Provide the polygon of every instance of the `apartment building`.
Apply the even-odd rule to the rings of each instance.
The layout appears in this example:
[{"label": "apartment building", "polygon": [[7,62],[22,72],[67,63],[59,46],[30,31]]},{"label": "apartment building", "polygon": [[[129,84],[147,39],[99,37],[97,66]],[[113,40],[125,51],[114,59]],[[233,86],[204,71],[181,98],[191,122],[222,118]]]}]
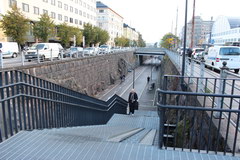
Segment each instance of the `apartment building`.
[{"label": "apartment building", "polygon": [[214,23],[212,29],[212,34],[211,43],[215,45],[223,45],[228,42],[240,42],[240,17],[233,17],[219,16]]},{"label": "apartment building", "polygon": [[[213,21],[205,21],[199,16],[195,16],[194,19],[194,30],[193,27],[192,19],[188,22],[187,26],[186,45],[187,47],[195,47],[200,46],[206,43],[207,36],[208,38],[213,24]],[[182,30],[181,39],[183,43],[184,29],[182,29]],[[193,34],[192,32],[193,30]],[[192,42],[192,46],[191,45]]]},{"label": "apartment building", "polygon": [[[38,21],[41,14],[46,13],[53,19],[55,24],[60,24],[66,22],[68,25],[83,28],[83,27],[85,23],[89,23],[95,26],[96,24],[96,0],[1,0],[0,5],[0,13],[5,14],[10,8],[14,3],[18,5],[17,6],[25,16],[34,22],[34,21]],[[0,41],[7,41],[7,38],[2,35],[1,30],[0,32]]]},{"label": "apartment building", "polygon": [[123,36],[131,40],[132,41],[137,41],[139,37],[139,33],[135,30],[136,29],[129,26],[129,25],[124,23],[123,28],[124,28],[123,32]]},{"label": "apartment building", "polygon": [[97,26],[105,30],[109,33],[110,38],[107,44],[110,45],[114,46],[115,45],[114,40],[117,37],[121,37],[123,34],[123,17],[113,10],[106,5],[99,1],[97,1],[97,7],[96,5],[97,11]]}]

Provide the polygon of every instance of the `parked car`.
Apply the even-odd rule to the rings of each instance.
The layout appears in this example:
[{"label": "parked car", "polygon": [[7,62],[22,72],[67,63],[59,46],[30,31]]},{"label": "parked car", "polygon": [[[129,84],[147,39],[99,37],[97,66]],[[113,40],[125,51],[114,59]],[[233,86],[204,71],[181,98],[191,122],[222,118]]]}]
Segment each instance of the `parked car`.
[{"label": "parked car", "polygon": [[83,52],[83,48],[81,47],[72,47],[68,49],[64,52],[63,56],[64,58],[69,57],[77,58],[78,57],[83,57],[84,56]]},{"label": "parked car", "polygon": [[219,68],[223,66],[222,62],[223,63],[224,61],[227,62],[227,66],[230,70],[234,70],[236,74],[237,72],[238,74],[240,67],[240,47],[232,46],[214,46],[216,47],[211,47],[209,48],[207,54],[206,52],[204,58],[206,62],[205,63],[214,67],[214,68],[221,69]]},{"label": "parked car", "polygon": [[99,54],[108,54],[112,53],[111,46],[109,45],[101,45],[99,48]]},{"label": "parked car", "polygon": [[204,48],[194,48],[192,54],[193,58],[198,59],[200,59],[201,55],[199,54],[204,51]]},{"label": "parked car", "polygon": [[92,56],[96,56],[98,53],[98,48],[92,47],[88,47],[86,48],[85,48],[83,52],[84,52],[84,57],[85,55]]},{"label": "parked car", "polygon": [[60,58],[61,56],[61,50],[64,48],[58,43],[35,43],[37,44],[33,44],[27,51],[25,55],[25,60],[26,58],[29,62],[30,61],[38,58],[38,54],[39,54],[39,58],[43,61],[46,59],[56,58]]},{"label": "parked car", "polygon": [[0,53],[2,53],[4,59],[5,58],[10,57],[14,58],[18,56],[19,52],[18,44],[15,42],[0,42]]}]

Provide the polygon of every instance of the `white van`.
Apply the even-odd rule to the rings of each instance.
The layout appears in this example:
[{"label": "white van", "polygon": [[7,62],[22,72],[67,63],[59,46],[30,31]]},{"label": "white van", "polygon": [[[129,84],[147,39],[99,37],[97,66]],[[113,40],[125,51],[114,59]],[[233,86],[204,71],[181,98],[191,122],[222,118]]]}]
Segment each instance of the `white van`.
[{"label": "white van", "polygon": [[14,58],[18,56],[19,52],[18,44],[15,42],[0,42],[0,52],[2,53],[4,58],[10,57]]},{"label": "white van", "polygon": [[206,64],[208,64],[214,67],[214,68],[218,68],[218,69],[224,65],[222,64],[224,61],[227,62],[227,66],[230,70],[234,70],[236,74],[237,72],[238,74],[240,67],[240,47],[230,46],[217,46],[213,47],[210,47],[207,54],[205,54],[204,58],[206,62]]},{"label": "white van", "polygon": [[64,48],[58,43],[35,43],[37,44],[33,44],[33,46],[29,48],[29,49],[25,55],[25,59],[28,59],[26,60],[31,61],[31,59],[37,59],[38,55],[37,55],[38,53],[40,58],[43,62],[46,59],[51,59],[51,57],[54,58],[60,58],[61,56],[61,50]]}]

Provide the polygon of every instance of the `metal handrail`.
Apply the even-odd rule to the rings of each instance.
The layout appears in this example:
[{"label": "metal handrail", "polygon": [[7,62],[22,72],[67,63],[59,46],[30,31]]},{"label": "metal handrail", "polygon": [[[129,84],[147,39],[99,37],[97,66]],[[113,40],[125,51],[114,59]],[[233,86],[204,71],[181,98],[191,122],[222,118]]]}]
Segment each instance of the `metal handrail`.
[{"label": "metal handrail", "polygon": [[12,136],[22,130],[27,130],[49,128],[53,128],[73,126],[90,125],[104,124],[109,120],[114,113],[126,114],[127,108],[127,101],[117,95],[113,95],[107,102],[80,93],[50,82],[19,71],[1,71],[0,76],[0,142]]},{"label": "metal handrail", "polygon": [[[207,151],[205,152],[214,151],[216,154],[223,151],[224,155],[230,152],[234,157],[240,146],[240,142],[238,137],[240,133],[240,107],[239,103],[240,99],[240,95],[234,95],[231,93],[225,94],[225,89],[221,90],[221,93],[216,93],[216,85],[213,93],[207,93],[195,91],[188,89],[183,91],[179,90],[174,90],[167,85],[171,84],[168,78],[176,78],[174,84],[174,89],[177,89],[176,84],[177,84],[176,80],[179,80],[178,85],[181,85],[181,78],[189,79],[194,77],[183,77],[176,75],[166,75],[163,80],[162,88],[157,90],[158,94],[158,112],[160,120],[159,145],[160,148],[165,147],[177,148],[181,148],[183,150],[191,150],[197,149],[199,153],[201,149]],[[214,85],[219,80],[226,84],[228,79],[222,78],[211,78],[214,79]],[[163,127],[171,124],[175,124],[174,130],[168,127]],[[190,85],[188,79],[184,85]],[[224,107],[224,104],[231,106],[228,108]],[[238,104],[232,104],[235,99]],[[229,99],[228,103],[223,100],[224,99]],[[229,79],[234,81],[237,79]],[[234,109],[233,105],[237,105]]]}]

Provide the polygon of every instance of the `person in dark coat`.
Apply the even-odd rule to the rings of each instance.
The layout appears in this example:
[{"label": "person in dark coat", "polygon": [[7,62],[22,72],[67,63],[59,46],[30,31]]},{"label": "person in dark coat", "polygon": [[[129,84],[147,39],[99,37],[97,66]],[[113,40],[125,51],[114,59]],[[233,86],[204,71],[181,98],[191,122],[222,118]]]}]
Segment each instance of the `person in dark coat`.
[{"label": "person in dark coat", "polygon": [[138,105],[137,99],[138,101],[138,96],[136,92],[135,93],[134,89],[132,89],[129,95],[128,101],[130,110],[129,114],[130,114],[134,115],[134,111],[137,106],[135,105]]}]

